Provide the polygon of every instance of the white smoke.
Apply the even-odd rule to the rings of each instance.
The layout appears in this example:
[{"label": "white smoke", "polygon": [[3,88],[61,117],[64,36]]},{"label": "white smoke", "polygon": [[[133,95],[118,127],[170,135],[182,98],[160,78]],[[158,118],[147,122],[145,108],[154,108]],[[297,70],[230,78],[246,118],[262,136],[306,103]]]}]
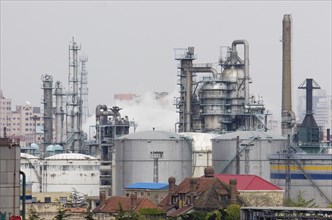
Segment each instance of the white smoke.
[{"label": "white smoke", "polygon": [[175,132],[175,124],[177,120],[177,115],[175,105],[174,107],[173,102],[176,92],[171,93],[161,98],[157,99],[154,92],[147,92],[132,100],[128,101],[124,101],[116,100],[116,105],[122,109],[120,113],[122,117],[128,116],[130,121],[135,121],[136,125],[137,123],[136,131],[148,130],[152,130],[154,128],[157,130],[161,130]]},{"label": "white smoke", "polygon": [[[176,108],[173,104],[174,98],[179,94],[175,91],[163,97],[157,99],[154,92],[147,92],[143,94],[132,100],[115,100],[115,103],[106,106],[109,108],[116,106],[121,107],[120,113],[122,117],[128,116],[129,120],[136,122],[136,131],[140,131],[151,130],[155,127],[155,130],[160,130],[172,132],[175,132],[175,125],[177,118]],[[88,135],[88,139],[92,139],[93,135],[95,135],[94,127],[96,123],[94,113],[92,116],[88,117],[86,122],[83,126],[83,131]],[[134,127],[130,127],[130,133],[134,131]]]}]

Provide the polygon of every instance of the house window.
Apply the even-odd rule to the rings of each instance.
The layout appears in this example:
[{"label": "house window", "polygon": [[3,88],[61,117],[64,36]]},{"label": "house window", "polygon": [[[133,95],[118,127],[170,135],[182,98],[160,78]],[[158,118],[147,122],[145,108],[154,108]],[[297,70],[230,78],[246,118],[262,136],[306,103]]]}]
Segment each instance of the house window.
[{"label": "house window", "polygon": [[32,197],[32,203],[36,203],[37,202],[37,198],[36,197]]},{"label": "house window", "polygon": [[178,202],[179,198],[178,196],[172,196],[172,204],[176,204]]},{"label": "house window", "polygon": [[222,202],[228,202],[229,198],[228,199],[228,195],[219,195],[219,201]]},{"label": "house window", "polygon": [[45,197],[44,200],[45,203],[51,203],[51,197]]}]

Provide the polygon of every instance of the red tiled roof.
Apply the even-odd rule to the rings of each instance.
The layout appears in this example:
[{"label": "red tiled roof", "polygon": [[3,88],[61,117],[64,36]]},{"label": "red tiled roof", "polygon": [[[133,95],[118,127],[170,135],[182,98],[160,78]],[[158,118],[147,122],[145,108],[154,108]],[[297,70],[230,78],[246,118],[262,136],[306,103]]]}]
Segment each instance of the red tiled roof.
[{"label": "red tiled roof", "polygon": [[118,196],[112,196],[105,201],[105,203],[100,205],[93,210],[93,212],[112,213],[117,212],[120,208],[120,203],[123,210],[124,211],[133,211],[137,212],[141,209],[146,208],[151,208],[160,209],[159,207],[148,199],[146,198],[137,198],[137,204],[135,208],[133,210],[131,207],[131,199],[130,197]]},{"label": "red tiled roof", "polygon": [[[187,178],[180,183],[172,192],[172,194],[168,194],[159,204],[162,209],[166,211],[168,216],[177,216],[191,208],[203,210],[211,210],[226,207],[228,202],[220,201],[219,199],[219,195],[225,195],[229,196],[229,185],[226,183],[215,177],[203,177],[197,178]],[[187,205],[176,210],[176,204],[170,204],[170,202],[172,195],[188,195],[192,192],[197,196],[194,204]],[[196,179],[196,185],[195,189],[191,190],[190,182],[192,179]]]},{"label": "red tiled roof", "polygon": [[281,188],[275,185],[256,175],[243,175],[237,174],[214,174],[215,177],[228,184],[230,179],[236,179],[237,181],[237,190],[282,190]]}]

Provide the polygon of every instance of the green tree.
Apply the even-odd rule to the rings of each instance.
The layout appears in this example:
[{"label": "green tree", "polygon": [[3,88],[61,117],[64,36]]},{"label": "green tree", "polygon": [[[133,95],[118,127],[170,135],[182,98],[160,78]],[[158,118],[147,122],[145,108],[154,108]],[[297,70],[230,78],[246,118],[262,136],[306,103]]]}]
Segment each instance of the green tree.
[{"label": "green tree", "polygon": [[200,211],[192,211],[194,212],[182,214],[180,217],[182,218],[180,219],[187,220],[202,220],[206,218],[207,214],[206,212]]},{"label": "green tree", "polygon": [[115,216],[117,220],[136,220],[138,219],[138,215],[133,211],[127,211],[123,210],[122,206],[119,202],[119,208],[116,213],[116,216]]},{"label": "green tree", "polygon": [[304,192],[302,191],[298,191],[296,195],[295,199],[287,199],[284,203],[285,206],[290,207],[317,207],[314,201],[314,199],[308,200],[307,201],[304,197]]},{"label": "green tree", "polygon": [[222,215],[220,211],[218,210],[213,211],[208,213],[207,214],[205,218],[205,220],[221,220]]},{"label": "green tree", "polygon": [[71,215],[67,213],[67,209],[64,208],[62,204],[58,201],[58,205],[57,212],[56,216],[52,219],[55,220],[64,220],[68,218]]},{"label": "green tree", "polygon": [[232,205],[229,205],[225,211],[226,211],[226,214],[225,219],[228,220],[240,220],[240,211],[241,207],[239,205],[235,204],[230,204]]},{"label": "green tree", "polygon": [[42,220],[42,217],[41,219],[37,212],[33,205],[32,204],[28,210],[28,220]]}]

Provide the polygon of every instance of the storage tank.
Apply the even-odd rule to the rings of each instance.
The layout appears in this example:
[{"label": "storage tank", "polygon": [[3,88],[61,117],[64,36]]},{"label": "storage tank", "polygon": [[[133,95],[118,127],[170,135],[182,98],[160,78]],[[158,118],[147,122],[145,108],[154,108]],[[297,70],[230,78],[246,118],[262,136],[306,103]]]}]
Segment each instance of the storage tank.
[{"label": "storage tank", "polygon": [[219,173],[242,174],[252,174],[257,175],[269,181],[270,179],[270,163],[268,158],[270,154],[281,152],[287,149],[288,139],[284,137],[274,135],[270,132],[256,131],[242,131],[238,132],[235,132],[224,134],[212,139],[212,163],[215,170]]},{"label": "storage tank", "polygon": [[0,213],[0,217],[3,217],[3,213],[5,215],[10,213],[11,216],[20,216],[20,147],[18,143],[12,142],[12,140],[8,138],[0,138]]},{"label": "storage tank", "polygon": [[100,163],[98,159],[87,155],[75,153],[67,153],[63,154],[59,154],[45,158],[44,165],[45,169],[43,171],[43,192],[71,192],[73,187],[79,192],[85,194],[89,196],[99,196],[100,167]]},{"label": "storage tank", "polygon": [[26,174],[26,183],[31,185],[32,192],[40,192],[41,190],[41,181],[40,164],[41,162],[39,158],[30,154],[25,153],[21,153],[20,165],[20,169]]},{"label": "storage tank", "polygon": [[57,145],[51,145],[47,146],[46,150],[46,154],[47,156],[51,156],[62,153],[64,152],[63,147],[61,145],[55,144]]},{"label": "storage tank", "polygon": [[133,184],[137,182],[168,182],[168,179],[171,175],[175,177],[177,181],[181,182],[185,177],[192,176],[192,151],[191,140],[178,134],[162,131],[152,130],[154,131],[141,131],[126,135],[115,139],[115,150],[113,158],[114,162],[113,164],[112,191],[112,195],[123,195],[123,191],[125,186]]}]

